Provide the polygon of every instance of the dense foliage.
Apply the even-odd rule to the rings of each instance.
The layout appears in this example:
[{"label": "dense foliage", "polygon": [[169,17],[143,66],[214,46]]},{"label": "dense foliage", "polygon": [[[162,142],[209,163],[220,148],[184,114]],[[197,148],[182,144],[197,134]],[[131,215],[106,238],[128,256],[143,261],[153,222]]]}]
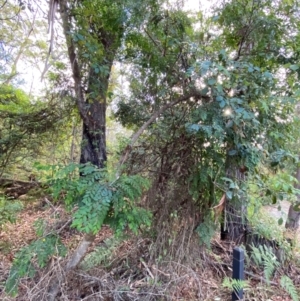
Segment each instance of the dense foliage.
[{"label": "dense foliage", "polygon": [[[39,175],[46,183],[53,198],[62,202],[72,215],[72,226],[85,235],[82,243],[67,265],[67,271],[77,266],[84,256],[103,224],[108,224],[120,235],[131,231],[137,235],[146,229],[157,242],[152,255],[158,257],[162,254],[180,260],[187,255],[182,246],[189,248],[194,232],[198,233],[201,243],[208,246],[220,220],[232,239],[240,241],[246,232],[249,211],[253,210],[256,197],[276,203],[276,199],[299,194],[297,182],[288,175],[298,163],[297,144],[299,138],[297,106],[299,101],[300,54],[299,3],[293,0],[221,1],[207,15],[203,12],[187,12],[178,5],[161,0],[133,1],[116,1],[100,0],[85,1],[51,0],[49,10],[50,52],[45,56],[43,42],[37,45],[38,51],[46,60],[45,73],[49,68],[48,83],[50,89],[37,97],[24,93],[13,80],[17,75],[17,64],[22,56],[32,58],[33,52],[29,53],[31,33],[29,29],[26,41],[9,57],[7,49],[14,46],[8,35],[9,20],[3,26],[3,38],[5,46],[0,53],[1,80],[0,93],[0,175],[11,166],[15,168],[25,158],[32,169],[34,159],[41,159],[49,141],[57,137],[56,149],[70,148],[69,160],[53,160],[54,165],[43,166],[37,163]],[[41,267],[54,254],[55,248],[45,250],[43,242],[60,246],[60,242],[52,234],[40,239],[21,251],[15,260],[7,286],[8,291],[14,289],[18,278],[33,273],[33,261],[37,259]],[[113,140],[107,133],[107,105],[113,113],[114,122],[133,132],[132,138],[121,137],[118,151],[113,154],[106,151],[107,140]],[[61,41],[61,36],[54,37],[56,30],[64,35],[66,48],[62,47],[62,59],[55,61],[53,51]],[[295,296],[294,287],[282,277],[282,286],[289,287],[290,294]],[[271,263],[271,255],[265,251],[264,258],[257,265]],[[80,154],[74,154],[74,140],[80,140]],[[270,280],[275,266],[267,268],[266,279]],[[76,132],[79,118],[82,123],[82,134]],[[10,59],[10,68],[4,68],[3,62]],[[59,289],[58,285],[52,294],[54,301]],[[61,19],[61,27],[55,23],[56,16]],[[12,7],[18,15],[18,5]],[[24,28],[35,23],[26,22]]]},{"label": "dense foliage", "polygon": [[[282,166],[284,160],[294,157],[287,149],[294,138],[294,111],[298,96],[297,70],[299,66],[294,64],[298,53],[295,44],[291,45],[289,37],[298,35],[297,8],[283,1],[271,7],[268,1],[250,2],[246,4],[240,1],[232,1],[220,7],[212,18],[206,19],[202,15],[190,18],[180,10],[159,8],[144,26],[144,32],[138,31],[127,38],[138,41],[135,53],[130,46],[127,50],[134,58],[128,61],[135,64],[129,68],[131,76],[129,97],[121,93],[116,116],[124,126],[137,128],[152,117],[156,111],[160,111],[160,115],[133,150],[127,166],[132,173],[144,171],[153,179],[155,189],[160,192],[150,202],[157,211],[162,204],[170,203],[169,213],[182,208],[182,204],[191,203],[198,208],[200,215],[196,224],[202,221],[213,206],[217,205],[223,193],[227,193],[227,205],[235,207],[232,218],[236,215],[241,216],[241,210],[248,204],[246,177],[256,176],[258,180],[265,171],[262,166],[273,169]],[[246,220],[247,210],[242,213]],[[290,60],[282,61],[287,55]],[[193,28],[193,24],[197,24],[197,29]]]},{"label": "dense foliage", "polygon": [[[53,101],[31,100],[22,90],[9,85],[2,84],[0,88],[0,175],[14,167],[24,168],[31,172],[33,168],[32,161],[39,153],[42,158],[43,149],[47,145],[49,138],[55,132],[59,131],[61,126],[67,124],[65,117],[71,113],[72,109],[66,102],[57,103],[57,99],[53,97]],[[57,135],[55,141],[59,136]]]},{"label": "dense foliage", "polygon": [[74,163],[67,166],[54,166],[46,167],[40,166],[39,169],[43,170],[52,171],[48,183],[52,188],[53,196],[58,200],[63,193],[66,205],[70,209],[76,208],[77,209],[73,217],[73,221],[72,226],[83,232],[96,234],[101,228],[103,223],[108,224],[114,228],[119,235],[126,230],[127,225],[136,235],[141,224],[150,227],[150,214],[143,208],[137,205],[139,199],[142,195],[145,189],[149,189],[149,184],[147,180],[139,176],[121,176],[117,179],[113,181],[110,180],[111,176],[106,170],[96,168],[95,166],[89,164],[85,165],[79,165]]}]

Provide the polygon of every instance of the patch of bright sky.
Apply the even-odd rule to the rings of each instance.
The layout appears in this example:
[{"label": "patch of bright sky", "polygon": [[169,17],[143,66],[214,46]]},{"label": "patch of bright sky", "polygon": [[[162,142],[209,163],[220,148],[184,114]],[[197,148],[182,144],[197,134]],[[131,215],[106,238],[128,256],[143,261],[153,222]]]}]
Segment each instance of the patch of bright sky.
[{"label": "patch of bright sky", "polygon": [[178,8],[182,8],[186,11],[193,12],[193,13],[201,11],[208,15],[210,14],[210,10],[213,6],[215,4],[220,0],[169,0],[166,6],[170,5],[174,6]]},{"label": "patch of bright sky", "polygon": [[188,0],[184,1],[181,2],[184,2],[183,6],[185,10],[192,11],[200,11],[206,10],[210,8],[214,1],[202,0]]}]

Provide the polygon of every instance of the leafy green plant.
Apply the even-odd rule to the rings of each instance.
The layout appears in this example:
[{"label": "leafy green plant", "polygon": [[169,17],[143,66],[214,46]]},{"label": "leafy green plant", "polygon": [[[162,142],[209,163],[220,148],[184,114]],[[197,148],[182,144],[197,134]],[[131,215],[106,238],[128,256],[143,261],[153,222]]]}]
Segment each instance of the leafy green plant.
[{"label": "leafy green plant", "polygon": [[233,279],[228,277],[225,277],[222,283],[222,286],[231,290],[232,291],[238,291],[242,289],[250,287],[248,281],[244,280]]},{"label": "leafy green plant", "polygon": [[66,204],[70,209],[75,208],[72,226],[85,233],[97,233],[100,229],[103,223],[110,224],[120,235],[127,225],[130,230],[136,233],[141,225],[150,226],[151,220],[151,213],[136,204],[139,198],[141,197],[144,190],[149,188],[149,181],[141,176],[135,175],[130,176],[124,175],[119,176],[115,181],[110,181],[110,175],[106,169],[100,169],[90,164],[78,164],[72,163],[66,166],[39,166],[39,168],[51,171],[48,183],[50,184],[54,198],[58,199],[63,198]]},{"label": "leafy green plant", "polygon": [[7,198],[3,197],[0,196],[0,228],[3,227],[1,226],[7,222],[8,222],[12,223],[16,221],[16,215],[23,207],[22,203],[14,200],[8,200]]},{"label": "leafy green plant", "polygon": [[37,236],[40,237],[44,236],[45,234],[46,226],[47,224],[45,220],[41,218],[37,219],[34,223],[34,228]]},{"label": "leafy green plant", "polygon": [[[100,169],[90,164],[81,165],[72,163],[66,166],[38,166],[38,168],[50,172],[48,179],[48,183],[52,189],[52,194],[56,199],[63,198],[66,204],[69,209],[74,209],[72,226],[85,233],[97,233],[100,229],[103,223],[108,223],[115,229],[117,234],[120,236],[127,226],[132,232],[137,233],[141,225],[151,226],[151,214],[145,209],[137,206],[136,202],[141,196],[144,190],[149,188],[149,181],[137,175],[131,176],[122,175],[114,181],[110,181],[109,175],[105,169]],[[35,241],[28,246],[21,249],[17,254],[12,266],[9,277],[6,283],[6,291],[13,295],[17,293],[17,286],[19,279],[27,275],[32,278],[36,270],[35,266],[44,267],[47,263],[50,257],[55,254],[61,256],[66,255],[66,250],[57,236],[51,234]],[[42,236],[44,231],[44,224],[42,220],[38,220],[35,225],[38,236]]]},{"label": "leafy green plant", "polygon": [[256,247],[252,245],[251,248],[252,249],[251,258],[257,266],[263,266],[263,269],[265,277],[268,283],[269,283],[270,280],[275,270],[280,264],[277,259],[271,247],[267,247],[266,245],[259,245],[259,247]]},{"label": "leafy green plant", "polygon": [[297,291],[293,283],[293,282],[288,276],[284,275],[283,275],[280,280],[280,284],[285,291],[290,295],[293,301],[299,301],[299,296]]},{"label": "leafy green plant", "polygon": [[292,200],[296,199],[296,195],[299,193],[299,189],[295,188],[295,183],[297,183],[297,179],[291,175],[290,176],[290,172],[286,171],[284,172],[280,172],[274,175],[269,176],[267,182],[266,180],[264,192],[265,194],[264,198],[263,198],[266,203],[271,203],[276,204],[278,200],[282,200],[287,199]]},{"label": "leafy green plant", "polygon": [[281,227],[280,226],[280,222],[281,218],[278,220],[269,215],[265,208],[262,207],[261,204],[258,204],[257,209],[248,215],[248,221],[251,226],[253,233],[253,235],[258,236],[262,238],[262,240],[266,239],[275,243],[279,246],[275,253],[280,262],[284,262],[288,259],[293,257],[293,251],[292,253],[293,248],[292,244],[287,240]]},{"label": "leafy green plant", "polygon": [[120,238],[115,236],[113,236],[104,240],[104,243],[99,246],[95,248],[95,250],[87,255],[81,264],[81,267],[86,270],[88,270],[92,268],[93,267],[103,264],[106,266],[108,265],[114,253],[114,252],[120,243]]},{"label": "leafy green plant", "polygon": [[115,183],[112,184],[114,191],[113,200],[110,215],[109,213],[105,221],[109,224],[116,230],[116,235],[122,235],[123,231],[127,225],[133,233],[137,234],[140,227],[144,227],[149,228],[151,224],[151,219],[152,215],[148,210],[138,205],[137,206],[137,202],[142,195],[143,191],[149,188],[149,181],[138,175],[129,176],[125,175],[121,175]]},{"label": "leafy green plant", "polygon": [[38,267],[42,268],[46,266],[51,256],[65,256],[67,251],[65,247],[57,236],[53,235],[50,235],[43,238],[38,239],[27,246],[22,248],[16,255],[14,259],[13,264],[10,271],[9,276],[6,282],[5,287],[6,292],[12,295],[17,295],[18,289],[18,284],[20,279],[26,276],[33,277]]},{"label": "leafy green plant", "polygon": [[271,240],[275,238],[276,238],[276,241],[281,242],[282,242],[283,238],[282,230],[279,226],[277,220],[276,220],[267,214],[266,213],[264,214],[260,212],[257,212],[256,214],[249,217],[249,221],[253,227],[254,231],[259,235],[266,238]]},{"label": "leafy green plant", "polygon": [[199,236],[200,240],[201,243],[209,248],[210,248],[210,244],[211,240],[215,233],[216,228],[216,224],[213,221],[208,215],[204,220],[196,229],[196,231]]},{"label": "leafy green plant", "polygon": [[[69,106],[59,106],[50,105],[45,99],[45,95],[42,101],[35,99],[34,103],[26,93],[20,89],[16,88],[12,85],[0,84],[0,129],[1,133],[0,140],[0,177],[4,172],[9,173],[13,172],[17,166],[21,167],[18,176],[25,176],[24,170],[21,169],[26,166],[30,170],[29,162],[36,160],[37,154],[41,159],[42,150],[44,144],[49,142],[49,135],[55,133],[55,139],[51,138],[53,143],[57,138],[58,128],[64,123],[65,127],[67,123],[66,119],[70,112],[67,108]],[[58,102],[62,103],[61,97]]]}]

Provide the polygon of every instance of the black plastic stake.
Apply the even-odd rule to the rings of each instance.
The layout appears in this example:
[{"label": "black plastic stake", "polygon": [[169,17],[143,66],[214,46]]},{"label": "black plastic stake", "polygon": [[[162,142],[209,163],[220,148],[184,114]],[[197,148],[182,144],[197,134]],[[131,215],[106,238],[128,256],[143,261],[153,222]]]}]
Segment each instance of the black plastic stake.
[{"label": "black plastic stake", "polygon": [[[234,279],[243,281],[244,279],[244,260],[245,258],[244,251],[243,249],[239,247],[235,247],[233,250],[233,276],[232,278]],[[243,300],[243,289],[239,289],[241,290],[234,290],[232,294],[232,301]]]}]

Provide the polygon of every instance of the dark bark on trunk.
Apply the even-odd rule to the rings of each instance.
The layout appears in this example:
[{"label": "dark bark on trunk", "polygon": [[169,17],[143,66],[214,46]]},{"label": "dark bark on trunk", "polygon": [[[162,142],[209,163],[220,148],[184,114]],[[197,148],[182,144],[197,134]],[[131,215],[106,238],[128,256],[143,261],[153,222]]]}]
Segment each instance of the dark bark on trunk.
[{"label": "dark bark on trunk", "polygon": [[[293,205],[290,205],[289,211],[288,214],[288,218],[285,226],[287,230],[288,229],[292,229],[295,230],[299,228],[300,214],[300,212],[299,211],[295,211]],[[298,203],[300,201],[299,197],[298,199]]]},{"label": "dark bark on trunk", "polygon": [[88,120],[90,122],[83,122],[83,124],[81,150],[80,162],[81,164],[90,163],[102,169],[107,159],[106,150],[106,137],[105,133],[106,129],[106,105],[105,100],[101,103],[96,101],[92,104],[87,106],[89,107],[88,114],[89,115]]},{"label": "dark bark on trunk", "polygon": [[[81,69],[80,56],[72,38],[69,33],[72,32],[72,22],[68,5],[66,0],[59,0],[60,12],[63,23],[63,27],[67,42],[69,59],[71,66],[75,85],[76,101],[77,107],[83,122],[82,138],[80,163],[90,163],[99,167],[103,168],[107,159],[106,150],[106,96],[109,84],[110,73],[116,53],[118,49],[123,31],[120,27],[120,32],[116,32],[109,33],[99,29],[99,32],[93,32],[94,36],[98,38],[103,47],[103,56],[99,63],[106,67],[109,73],[101,72],[95,72],[92,65],[86,75]],[[86,92],[83,83],[87,83],[88,87]]]},{"label": "dark bark on trunk", "polygon": [[[285,227],[287,228],[285,229],[297,230],[299,227],[300,215],[300,211],[295,211],[294,208],[295,205],[291,204],[289,210],[287,219]],[[295,184],[295,188],[299,189],[300,187],[300,167],[298,167],[295,176],[297,180],[297,183]],[[300,204],[300,195],[297,195],[297,204],[299,204]],[[299,209],[299,205],[297,206]]]},{"label": "dark bark on trunk", "polygon": [[222,237],[237,242],[235,243],[240,243],[244,242],[245,238],[245,233],[247,226],[247,219],[246,215],[247,211],[247,207],[243,203],[241,200],[227,200],[225,209],[224,214],[224,222],[221,226]]},{"label": "dark bark on trunk", "polygon": [[103,168],[105,163],[107,159],[106,153],[105,136],[104,129],[93,132],[84,124],[83,123],[82,140],[81,150],[80,163],[83,164],[88,163],[88,162],[99,167],[99,168]]},{"label": "dark bark on trunk", "polygon": [[[87,95],[85,103],[87,119],[83,121],[82,140],[80,162],[81,164],[90,163],[100,168],[103,168],[107,160],[106,147],[106,95],[108,90],[110,73],[107,75],[100,75],[95,73],[91,67],[89,74],[88,83],[88,90],[86,94]],[[105,50],[110,54],[104,59],[108,70],[111,70],[113,64],[113,60],[117,49],[108,49]],[[108,43],[107,47],[110,47]],[[94,95],[92,97],[88,95]]]},{"label": "dark bark on trunk", "polygon": [[[228,239],[234,241],[238,243],[244,242],[247,225],[247,208],[245,200],[242,198],[237,199],[235,196],[234,198],[230,200],[227,197],[225,205],[225,209],[223,213],[223,217],[221,223],[221,239]],[[227,177],[232,179],[239,183],[245,180],[245,173],[240,171],[240,169],[236,167],[228,167],[227,170]]]}]

